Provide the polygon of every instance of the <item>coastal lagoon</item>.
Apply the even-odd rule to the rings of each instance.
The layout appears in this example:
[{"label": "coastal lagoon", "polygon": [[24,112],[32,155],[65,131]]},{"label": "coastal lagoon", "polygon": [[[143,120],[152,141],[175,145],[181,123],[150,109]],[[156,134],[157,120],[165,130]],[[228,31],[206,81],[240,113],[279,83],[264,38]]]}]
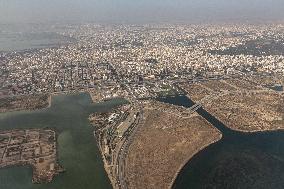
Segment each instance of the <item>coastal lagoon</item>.
[{"label": "coastal lagoon", "polygon": [[[43,110],[9,112],[0,114],[0,130],[31,128],[45,128],[47,127],[56,129],[58,133],[58,157],[59,162],[64,168],[66,172],[56,176],[52,182],[47,184],[32,184],[32,168],[28,166],[20,166],[0,169],[0,188],[11,189],[76,189],[80,188],[87,189],[111,189],[112,187],[104,169],[102,159],[93,132],[93,128],[89,122],[88,117],[91,113],[106,111],[120,104],[125,103],[123,100],[117,99],[100,104],[93,104],[89,94],[81,93],[82,94],[52,96],[52,106]],[[197,112],[211,123],[223,133],[223,138],[218,142],[213,144],[196,154],[183,168],[176,179],[173,189],[224,188],[254,188],[256,189],[263,188],[279,189],[284,187],[284,132],[278,131],[251,133],[246,133],[234,131],[228,128],[218,120],[203,109],[199,109]],[[173,104],[188,107],[192,106],[193,102],[185,96],[162,98],[159,100]]]},{"label": "coastal lagoon", "polygon": [[121,100],[117,99],[101,104],[93,104],[89,94],[81,93],[81,94],[53,96],[51,107],[45,109],[33,111],[27,111],[9,112],[0,114],[0,130],[32,128],[54,128],[58,134],[58,157],[59,162],[64,168],[66,172],[57,175],[51,183],[45,184],[32,184],[32,168],[28,166],[20,166],[0,169],[0,188],[7,189],[94,189],[110,189],[112,188],[103,166],[103,162],[93,132],[94,128],[89,122],[88,117],[91,113],[105,111],[125,102]]},{"label": "coastal lagoon", "polygon": [[[206,188],[210,189],[214,188],[231,189],[239,188],[246,189],[284,189],[284,131],[269,131],[253,133],[246,133],[234,131],[228,128],[212,115],[201,108],[197,112],[214,126],[222,132],[223,138],[218,142],[213,144],[196,154],[183,168],[176,179],[173,188],[176,189],[193,189]],[[176,105],[188,107],[192,106],[193,102],[185,96],[180,96],[176,97],[170,97],[159,100]]]}]

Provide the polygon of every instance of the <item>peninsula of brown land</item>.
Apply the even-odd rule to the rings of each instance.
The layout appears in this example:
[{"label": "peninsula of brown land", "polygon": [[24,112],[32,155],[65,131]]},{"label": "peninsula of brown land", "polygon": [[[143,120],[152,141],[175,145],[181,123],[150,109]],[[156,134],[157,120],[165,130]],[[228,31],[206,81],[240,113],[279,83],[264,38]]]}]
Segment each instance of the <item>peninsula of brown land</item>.
[{"label": "peninsula of brown land", "polygon": [[192,113],[185,108],[171,105],[154,101],[138,101],[112,110],[111,112],[91,115],[90,120],[95,127],[95,131],[104,162],[106,170],[114,188],[144,189],[146,188],[161,189],[170,188],[178,173],[191,157],[207,146],[221,139],[222,135],[216,128],[212,126],[204,119],[196,113]]},{"label": "peninsula of brown land", "polygon": [[172,185],[178,173],[188,160],[201,150],[211,144],[219,140],[222,136],[220,132],[203,118],[196,113],[186,115],[187,109],[166,104],[155,102],[151,102],[146,105],[144,109],[144,123],[138,130],[129,149],[126,161],[126,181],[129,189],[143,189],[147,188],[156,189],[162,189],[171,188]]}]

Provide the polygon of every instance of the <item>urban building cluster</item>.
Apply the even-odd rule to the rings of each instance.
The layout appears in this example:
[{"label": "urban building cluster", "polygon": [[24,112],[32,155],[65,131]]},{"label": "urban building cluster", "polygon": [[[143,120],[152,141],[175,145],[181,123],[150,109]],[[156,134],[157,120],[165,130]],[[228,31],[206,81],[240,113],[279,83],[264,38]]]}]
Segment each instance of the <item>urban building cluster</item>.
[{"label": "urban building cluster", "polygon": [[197,78],[208,78],[231,75],[258,74],[273,74],[284,75],[284,25],[222,25],[218,26],[204,25],[166,25],[154,26],[148,25],[140,26],[120,25],[108,26],[87,24],[79,26],[68,26],[64,32],[60,29],[61,34],[76,39],[75,43],[52,48],[39,49],[20,52],[9,52],[0,54],[0,85],[0,96],[61,92],[95,89],[100,89],[105,93],[105,97],[118,96],[134,96],[140,98],[154,96],[162,91],[167,91],[175,83],[186,80],[191,80]]}]

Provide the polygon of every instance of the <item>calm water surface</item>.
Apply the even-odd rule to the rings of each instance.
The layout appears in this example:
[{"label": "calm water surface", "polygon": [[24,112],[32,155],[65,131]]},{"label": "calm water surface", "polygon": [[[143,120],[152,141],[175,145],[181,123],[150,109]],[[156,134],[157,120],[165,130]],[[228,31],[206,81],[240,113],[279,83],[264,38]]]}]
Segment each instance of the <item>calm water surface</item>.
[{"label": "calm water surface", "polygon": [[89,114],[98,111],[105,111],[119,104],[124,103],[122,100],[117,100],[97,105],[93,105],[90,96],[87,94],[78,94],[76,95],[62,95],[53,97],[51,108],[42,110],[29,112],[27,111],[13,112],[0,114],[0,130],[4,130],[16,128],[38,128],[53,127],[59,132],[58,140],[59,162],[66,170],[66,172],[55,177],[54,181],[49,184],[32,184],[32,170],[29,166],[23,167],[15,167],[0,169],[0,189],[111,189],[112,187],[103,167],[103,163],[93,133],[93,129],[88,120]]},{"label": "calm water surface", "polygon": [[[175,189],[193,189],[206,188],[210,189],[214,188],[219,189],[284,189],[284,131],[262,132],[252,134],[233,131],[228,128],[218,120],[203,109],[199,109],[197,112],[211,123],[223,133],[223,138],[218,142],[211,145],[194,156],[183,168],[177,178],[173,187]],[[189,107],[193,105],[193,101],[184,96],[161,99],[159,100],[169,103]]]},{"label": "calm water surface", "polygon": [[63,36],[54,32],[8,32],[6,31],[4,32],[0,30],[0,52],[3,51],[3,52],[18,51],[37,49],[56,47],[60,45],[68,44],[74,42],[75,40],[69,37]]}]

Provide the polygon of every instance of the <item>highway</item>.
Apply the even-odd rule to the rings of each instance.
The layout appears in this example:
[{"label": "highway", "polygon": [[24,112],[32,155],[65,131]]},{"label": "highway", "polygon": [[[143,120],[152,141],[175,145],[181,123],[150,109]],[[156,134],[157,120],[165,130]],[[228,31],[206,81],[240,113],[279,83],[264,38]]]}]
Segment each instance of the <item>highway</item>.
[{"label": "highway", "polygon": [[135,120],[130,126],[125,133],[124,133],[122,142],[118,146],[118,152],[116,156],[115,164],[113,166],[115,170],[114,171],[116,174],[116,179],[118,187],[116,188],[123,189],[127,189],[127,185],[125,179],[125,161],[128,151],[129,147],[132,142],[136,132],[138,130],[139,126],[144,124],[143,119],[143,109],[141,106],[139,114]]}]

